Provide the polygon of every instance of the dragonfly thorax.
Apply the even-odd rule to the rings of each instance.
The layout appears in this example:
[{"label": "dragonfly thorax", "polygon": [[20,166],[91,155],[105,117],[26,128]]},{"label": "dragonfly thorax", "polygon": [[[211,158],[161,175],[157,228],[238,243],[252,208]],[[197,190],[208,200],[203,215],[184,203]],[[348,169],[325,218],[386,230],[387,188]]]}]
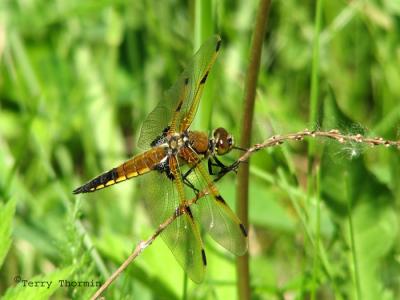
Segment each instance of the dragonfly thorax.
[{"label": "dragonfly thorax", "polygon": [[208,155],[209,151],[209,140],[207,134],[203,132],[195,131],[191,131],[187,133],[187,137],[185,139],[187,147],[188,146],[192,148],[197,154]]},{"label": "dragonfly thorax", "polygon": [[171,155],[176,155],[185,143],[184,139],[185,140],[184,136],[176,133],[168,137],[167,141],[168,149],[168,154]]}]

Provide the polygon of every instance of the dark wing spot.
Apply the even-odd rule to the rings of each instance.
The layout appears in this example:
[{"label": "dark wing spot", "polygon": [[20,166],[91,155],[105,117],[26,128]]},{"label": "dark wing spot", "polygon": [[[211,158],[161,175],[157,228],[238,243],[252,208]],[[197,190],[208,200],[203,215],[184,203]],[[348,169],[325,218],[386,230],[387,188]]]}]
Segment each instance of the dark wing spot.
[{"label": "dark wing spot", "polygon": [[220,38],[217,42],[215,52],[218,52],[220,48],[221,44],[221,40]]},{"label": "dark wing spot", "polygon": [[185,78],[184,80],[184,84],[187,85],[189,82],[189,78]]},{"label": "dark wing spot", "polygon": [[182,106],[183,102],[184,101],[180,101],[176,110],[176,112],[179,112]]},{"label": "dark wing spot", "polygon": [[225,200],[223,199],[221,195],[216,195],[215,198],[220,202],[224,204],[226,204]]},{"label": "dark wing spot", "polygon": [[203,264],[205,267],[207,265],[207,261],[206,256],[204,249],[201,249],[202,256]]},{"label": "dark wing spot", "polygon": [[204,84],[205,83],[208,76],[208,72],[209,74],[208,70],[203,77],[200,82],[200,84]]},{"label": "dark wing spot", "polygon": [[248,236],[247,231],[243,224],[241,224],[239,225],[242,232],[245,237],[247,237]]},{"label": "dark wing spot", "polygon": [[192,220],[194,219],[193,215],[189,206],[186,206],[185,209],[189,216]]}]

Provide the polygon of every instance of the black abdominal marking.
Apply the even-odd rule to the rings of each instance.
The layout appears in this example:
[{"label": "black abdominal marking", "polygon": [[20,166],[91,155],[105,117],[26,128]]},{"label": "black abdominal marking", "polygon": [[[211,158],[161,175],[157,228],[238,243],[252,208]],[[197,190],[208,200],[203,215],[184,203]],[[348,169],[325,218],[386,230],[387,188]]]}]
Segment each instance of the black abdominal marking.
[{"label": "black abdominal marking", "polygon": [[111,181],[115,181],[118,177],[118,173],[116,168],[114,168],[100,175],[87,183],[80,187],[79,187],[72,192],[75,194],[92,192],[92,189],[97,187],[101,185],[105,185],[107,182]]}]

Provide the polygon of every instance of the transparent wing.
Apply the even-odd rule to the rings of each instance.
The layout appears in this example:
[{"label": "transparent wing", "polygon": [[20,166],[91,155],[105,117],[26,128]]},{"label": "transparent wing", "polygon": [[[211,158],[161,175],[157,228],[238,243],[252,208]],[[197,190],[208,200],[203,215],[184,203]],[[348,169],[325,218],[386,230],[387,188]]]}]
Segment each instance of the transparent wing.
[{"label": "transparent wing", "polygon": [[172,109],[170,108],[175,106],[172,98],[167,100],[161,100],[155,108],[149,114],[145,120],[142,125],[141,130],[138,141],[138,147],[144,150],[151,148],[151,143],[155,140],[162,135],[163,131],[167,128],[171,120],[172,114],[171,115]]},{"label": "transparent wing", "polygon": [[184,77],[189,79],[188,83],[190,87],[188,91],[186,99],[182,104],[177,124],[180,131],[186,130],[192,122],[197,111],[200,100],[206,80],[219,52],[221,43],[221,38],[217,35],[208,39],[200,48],[193,58],[190,65],[183,73]]},{"label": "transparent wing", "polygon": [[156,139],[163,131],[166,128],[172,124],[176,125],[176,129],[181,131],[187,129],[190,125],[196,113],[205,83],[211,68],[214,63],[219,51],[221,40],[219,36],[213,36],[204,43],[192,58],[176,82],[165,94],[165,98],[161,100],[152,112],[147,117],[142,126],[138,142],[139,146],[145,149],[150,147],[150,143]]},{"label": "transparent wing", "polygon": [[197,217],[201,221],[204,228],[216,242],[235,255],[242,255],[247,251],[248,243],[246,230],[240,220],[228,205],[219,193],[211,178],[206,170],[203,162],[197,165],[189,176],[189,181],[195,185],[200,190],[206,189],[209,193],[209,195],[199,199],[193,209],[196,219]]},{"label": "transparent wing", "polygon": [[[168,246],[181,266],[192,280],[197,283],[201,282],[204,276],[206,261],[202,243],[198,229],[192,217],[187,212],[179,217],[162,232],[161,236]],[[179,192],[177,191],[176,184],[164,174],[157,171],[153,171],[143,176],[140,183],[143,194],[143,198],[144,204],[154,226],[157,227],[174,214],[176,209],[184,199],[180,199]]]}]

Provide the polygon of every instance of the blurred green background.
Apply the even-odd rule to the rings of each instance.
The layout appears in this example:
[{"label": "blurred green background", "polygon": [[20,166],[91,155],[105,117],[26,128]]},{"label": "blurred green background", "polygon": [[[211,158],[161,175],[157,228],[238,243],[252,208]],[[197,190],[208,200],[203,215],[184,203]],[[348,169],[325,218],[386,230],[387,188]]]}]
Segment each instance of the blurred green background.
[{"label": "blurred green background", "polygon": [[[204,40],[215,32],[223,38],[222,49],[209,81],[193,128],[209,131],[215,126],[226,126],[239,139],[244,82],[258,1],[154,1],[112,0],[91,1],[0,0],[0,293],[6,299],[87,299],[96,288],[78,287],[59,287],[57,279],[101,282],[122,263],[139,241],[149,236],[153,231],[139,200],[140,194],[134,180],[88,195],[74,197],[71,190],[96,175],[117,165],[139,151],[136,144],[142,121],[177,78],[185,63]],[[399,183],[400,161],[399,150],[318,140],[314,174],[307,174],[307,141],[292,142],[253,154],[251,162],[250,205],[250,277],[253,299],[400,299]],[[320,65],[318,121],[310,125],[309,117],[316,2],[312,1],[273,1],[262,56],[252,140],[258,143],[274,134],[282,134],[308,128],[339,129],[344,132],[398,139],[400,118],[400,1],[384,0],[324,1],[322,5],[322,23],[319,48],[321,54],[313,60]],[[107,299],[180,299],[186,290],[186,299],[236,299],[236,276],[233,256],[206,237],[208,268],[205,283],[198,285],[185,281],[184,274],[163,242],[157,238],[105,293]],[[233,207],[235,198],[234,177],[232,173],[218,183],[224,197]],[[52,288],[25,287],[14,282],[17,275],[26,280],[54,280]],[[238,154],[232,153],[224,162],[234,161]]]}]

